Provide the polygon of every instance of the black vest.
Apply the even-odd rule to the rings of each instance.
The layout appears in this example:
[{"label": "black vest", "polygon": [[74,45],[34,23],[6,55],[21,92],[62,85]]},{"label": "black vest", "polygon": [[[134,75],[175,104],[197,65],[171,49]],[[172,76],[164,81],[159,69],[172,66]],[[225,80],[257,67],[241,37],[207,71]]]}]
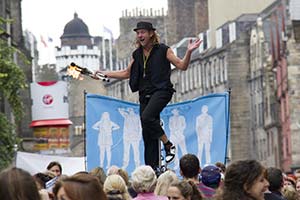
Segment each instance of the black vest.
[{"label": "black vest", "polygon": [[[153,86],[158,89],[169,89],[173,87],[173,86],[170,80],[171,72],[171,67],[170,63],[167,58],[167,51],[169,47],[162,43],[155,45],[150,53],[147,63],[146,68],[151,71],[150,81]],[[144,69],[143,70],[144,65],[143,60],[143,49],[141,46],[132,53],[134,61],[131,67],[131,70],[129,84],[133,93],[139,90],[139,84],[143,77]]]}]

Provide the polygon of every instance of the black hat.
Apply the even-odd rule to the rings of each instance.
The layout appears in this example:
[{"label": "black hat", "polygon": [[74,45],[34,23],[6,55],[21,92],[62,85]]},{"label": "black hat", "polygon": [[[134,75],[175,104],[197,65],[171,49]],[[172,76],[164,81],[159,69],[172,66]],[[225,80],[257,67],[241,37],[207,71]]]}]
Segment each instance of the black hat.
[{"label": "black hat", "polygon": [[136,31],[142,29],[151,30],[155,31],[156,30],[152,25],[152,23],[143,21],[137,23],[137,27],[134,29],[132,30]]}]

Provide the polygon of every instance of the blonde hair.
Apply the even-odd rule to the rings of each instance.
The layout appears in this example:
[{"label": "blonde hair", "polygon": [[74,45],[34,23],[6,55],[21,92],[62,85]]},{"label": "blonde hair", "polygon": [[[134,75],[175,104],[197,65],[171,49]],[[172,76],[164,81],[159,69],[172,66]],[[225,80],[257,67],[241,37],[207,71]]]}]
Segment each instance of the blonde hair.
[{"label": "blonde hair", "polygon": [[[153,32],[153,36],[150,38],[150,42],[154,45],[155,44],[159,44],[160,42],[160,38],[157,32],[152,30],[146,30],[150,33],[151,31]],[[138,48],[142,45],[141,44],[138,38],[135,39],[135,44],[136,48]]]},{"label": "blonde hair", "polygon": [[286,199],[287,200],[299,200],[299,196],[296,190],[293,186],[289,185],[288,185],[284,187],[283,190],[283,195]]},{"label": "blonde hair", "polygon": [[156,187],[154,191],[155,194],[158,195],[163,196],[167,196],[167,191],[170,185],[174,183],[175,182],[179,181],[178,177],[177,176],[173,171],[169,170],[167,170],[158,177]]},{"label": "blonde hair", "polygon": [[109,199],[115,199],[130,200],[131,198],[128,192],[126,184],[124,180],[120,175],[114,174],[107,176],[107,177],[104,183],[103,188],[104,191]]},{"label": "blonde hair", "polygon": [[154,192],[157,180],[156,175],[154,171],[150,166],[143,165],[138,167],[133,171],[131,178],[132,182],[132,186],[133,188],[137,193]]},{"label": "blonde hair", "polygon": [[104,168],[98,167],[96,167],[92,169],[89,173],[90,174],[96,177],[97,177],[100,182],[101,185],[103,186],[105,180],[107,176],[106,175],[103,169]]}]

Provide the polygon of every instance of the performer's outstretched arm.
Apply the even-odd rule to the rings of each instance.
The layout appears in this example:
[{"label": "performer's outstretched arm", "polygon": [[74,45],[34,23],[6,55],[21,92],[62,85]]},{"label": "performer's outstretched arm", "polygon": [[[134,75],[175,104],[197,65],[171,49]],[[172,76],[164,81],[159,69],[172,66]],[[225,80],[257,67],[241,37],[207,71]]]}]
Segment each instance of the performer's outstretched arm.
[{"label": "performer's outstretched arm", "polygon": [[108,77],[109,78],[124,79],[128,79],[130,75],[131,66],[132,66],[134,60],[132,58],[128,66],[124,70],[112,71],[99,71]]},{"label": "performer's outstretched arm", "polygon": [[196,41],[192,41],[192,39],[190,39],[187,49],[187,50],[183,59],[181,59],[176,56],[171,48],[168,49],[167,54],[167,59],[177,68],[183,70],[187,70],[190,60],[191,55],[193,51],[199,47],[202,41],[199,39],[194,40]]}]

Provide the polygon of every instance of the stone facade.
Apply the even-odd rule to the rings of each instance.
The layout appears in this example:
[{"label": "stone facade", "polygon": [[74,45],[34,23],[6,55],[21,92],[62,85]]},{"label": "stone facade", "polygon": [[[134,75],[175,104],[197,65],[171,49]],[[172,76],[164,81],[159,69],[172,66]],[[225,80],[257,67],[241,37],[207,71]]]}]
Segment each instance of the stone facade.
[{"label": "stone facade", "polygon": [[291,132],[291,138],[292,162],[291,164],[293,169],[300,168],[300,139],[299,135],[300,129],[300,122],[299,118],[300,114],[300,89],[298,85],[300,78],[300,60],[299,62],[300,54],[300,42],[296,40],[294,32],[295,33],[300,35],[300,31],[295,32],[291,28],[291,37],[287,43],[287,48],[289,52],[287,57],[288,65],[288,72],[289,102],[289,106],[290,104],[289,110],[291,122],[290,128]]},{"label": "stone facade", "polygon": [[[5,0],[0,0],[0,16],[5,19],[13,19],[13,23],[6,25],[2,25],[6,32],[9,36],[7,39],[8,45],[14,46],[19,50],[26,56],[29,61],[30,59],[30,52],[25,48],[23,35],[21,12],[21,0],[13,0],[9,1]],[[24,90],[20,91],[21,98],[24,105],[24,115],[20,123],[21,124],[17,124],[17,132],[18,136],[23,137],[28,137],[32,136],[31,130],[29,127],[31,120],[31,110],[30,106],[25,105],[31,105],[31,101],[29,88],[25,88]],[[17,65],[21,67],[25,74],[28,84],[31,82],[32,78],[31,66],[24,62],[23,58],[19,55],[15,54],[14,60]],[[9,120],[13,122],[13,118],[12,111],[8,104],[6,100],[2,101],[2,99],[0,105],[1,112],[3,112],[7,115]]]},{"label": "stone facade", "polygon": [[207,0],[168,0],[168,12],[166,25],[167,31],[167,35],[168,45],[172,45],[178,42],[185,37],[195,37],[201,32],[208,28],[208,13]]}]

